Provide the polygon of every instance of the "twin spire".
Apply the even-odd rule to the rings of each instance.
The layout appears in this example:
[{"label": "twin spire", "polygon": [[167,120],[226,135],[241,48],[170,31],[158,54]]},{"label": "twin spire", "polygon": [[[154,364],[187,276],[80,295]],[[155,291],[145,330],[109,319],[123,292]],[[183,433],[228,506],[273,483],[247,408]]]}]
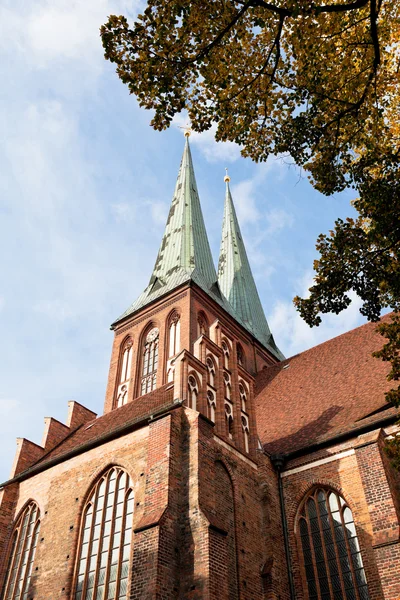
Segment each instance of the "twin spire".
[{"label": "twin spire", "polygon": [[188,137],[185,132],[186,141],[175,189],[164,234],[153,271],[148,286],[135,302],[119,317],[115,323],[183,284],[192,281],[210,296],[253,335],[265,347],[281,360],[283,356],[275,344],[267,323],[247,257],[229,187],[229,176],[225,177],[226,191],[223,229],[217,277],[207,235],[199,200]]}]

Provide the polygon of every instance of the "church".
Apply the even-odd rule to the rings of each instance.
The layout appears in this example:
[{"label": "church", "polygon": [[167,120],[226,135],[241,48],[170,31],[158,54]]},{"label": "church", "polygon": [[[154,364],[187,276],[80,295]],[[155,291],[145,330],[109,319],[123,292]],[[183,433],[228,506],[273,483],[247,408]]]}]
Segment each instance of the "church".
[{"label": "church", "polygon": [[383,342],[372,322],[288,359],[284,357],[268,325],[250,268],[227,177],[218,270],[213,262],[199,200],[187,131],[185,146],[164,235],[148,285],[138,299],[112,324],[114,338],[103,415],[98,417],[79,402],[69,402],[66,424],[47,417],[41,445],[20,437],[9,480],[0,485],[0,600],[400,600],[400,474],[393,469],[384,451],[385,438],[397,434],[396,410],[385,402],[387,364],[370,356]]}]

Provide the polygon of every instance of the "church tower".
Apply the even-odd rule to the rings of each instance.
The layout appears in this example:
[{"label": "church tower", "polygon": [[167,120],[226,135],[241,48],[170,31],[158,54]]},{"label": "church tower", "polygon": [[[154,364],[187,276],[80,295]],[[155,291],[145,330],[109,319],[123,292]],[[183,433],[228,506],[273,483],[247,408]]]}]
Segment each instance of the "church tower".
[{"label": "church tower", "polygon": [[104,412],[110,412],[129,402],[140,403],[143,396],[157,389],[173,389],[173,398],[205,416],[215,425],[215,432],[243,452],[253,455],[257,446],[256,426],[252,407],[254,375],[266,365],[271,365],[284,358],[274,342],[267,323],[248,261],[229,187],[229,177],[225,177],[226,183],[225,207],[218,275],[215,270],[200,204],[189,142],[189,132],[185,132],[185,145],[174,193],[162,241],[148,286],[140,296],[112,325],[115,335]]}]

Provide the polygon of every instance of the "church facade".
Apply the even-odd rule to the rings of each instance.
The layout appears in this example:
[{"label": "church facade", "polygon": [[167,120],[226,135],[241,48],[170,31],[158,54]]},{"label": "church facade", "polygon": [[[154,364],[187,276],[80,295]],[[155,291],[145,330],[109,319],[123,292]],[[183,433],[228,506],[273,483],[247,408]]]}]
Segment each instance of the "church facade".
[{"label": "church facade", "polygon": [[0,600],[267,600],[400,600],[400,478],[384,454],[385,437],[397,434],[395,410],[384,403],[387,366],[370,355],[382,342],[370,323],[291,358],[285,359],[270,332],[252,275],[227,178],[220,258],[217,272],[212,259],[200,205],[187,135],[182,161],[163,239],[149,284],[140,297],[113,324],[114,338],[103,415],[99,417],[78,402],[69,402],[66,424],[47,417],[41,445],[20,438],[10,478],[0,486]]}]

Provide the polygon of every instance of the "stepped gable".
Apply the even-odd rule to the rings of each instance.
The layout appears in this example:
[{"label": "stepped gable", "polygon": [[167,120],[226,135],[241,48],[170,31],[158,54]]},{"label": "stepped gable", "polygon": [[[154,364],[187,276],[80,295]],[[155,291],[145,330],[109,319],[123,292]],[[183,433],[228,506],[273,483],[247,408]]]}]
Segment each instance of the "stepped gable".
[{"label": "stepped gable", "polygon": [[[279,453],[287,454],[313,445],[373,423],[396,414],[396,409],[386,403],[384,393],[393,386],[385,379],[391,365],[371,356],[372,352],[382,347],[384,339],[376,330],[377,323],[368,323],[290,358],[280,364],[265,368],[256,377],[255,402],[258,433],[264,449],[272,454]],[[390,315],[385,315],[381,320],[388,321]]]},{"label": "stepped gable", "polygon": [[154,412],[160,411],[164,408],[167,408],[173,404],[173,385],[167,384],[162,387],[140,397],[140,402],[134,401],[103,415],[84,424],[70,434],[67,438],[30,467],[31,468],[48,463],[57,458],[66,457],[71,451],[76,451],[80,448],[84,449],[88,444],[101,443],[104,437],[114,434],[117,436],[119,431],[123,431],[143,419],[150,416]]}]

